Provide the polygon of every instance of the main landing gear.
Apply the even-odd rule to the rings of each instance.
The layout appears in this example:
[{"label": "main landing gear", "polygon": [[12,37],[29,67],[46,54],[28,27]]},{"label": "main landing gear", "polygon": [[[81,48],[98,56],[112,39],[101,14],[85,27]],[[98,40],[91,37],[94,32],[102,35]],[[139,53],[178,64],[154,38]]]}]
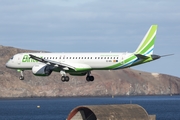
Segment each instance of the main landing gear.
[{"label": "main landing gear", "polygon": [[[68,82],[70,78],[68,78],[70,77],[66,75],[66,72],[62,70],[63,71],[60,71],[61,76],[62,74],[61,81],[64,82]],[[88,82],[93,81],[94,81],[94,76],[91,75],[91,72],[87,72],[87,75],[86,79]]]},{"label": "main landing gear", "polygon": [[62,74],[61,81],[64,82],[68,82],[70,78],[69,77],[68,75],[67,77],[65,71],[60,71],[61,76]]},{"label": "main landing gear", "polygon": [[88,72],[87,75],[86,79],[89,83],[89,81],[94,81],[94,76],[91,76],[91,72]]},{"label": "main landing gear", "polygon": [[62,82],[68,82],[70,78],[68,77],[70,76],[62,76],[61,79]]}]

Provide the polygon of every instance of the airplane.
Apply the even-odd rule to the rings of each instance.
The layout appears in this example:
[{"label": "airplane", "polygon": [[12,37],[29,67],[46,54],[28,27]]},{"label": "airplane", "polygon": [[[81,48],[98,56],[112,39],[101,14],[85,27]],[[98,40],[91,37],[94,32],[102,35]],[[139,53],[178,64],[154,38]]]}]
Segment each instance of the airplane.
[{"label": "airplane", "polygon": [[[12,69],[17,69],[17,71],[21,74],[19,78],[20,80],[24,80],[23,70],[32,70],[32,73],[37,76],[49,76],[53,71],[55,72],[59,72],[61,75],[61,80],[64,82],[68,82],[70,78],[67,74],[67,73],[71,75],[78,76],[85,76],[86,74],[86,80],[89,81],[94,81],[94,76],[91,75],[91,71],[94,70],[115,70],[120,69],[127,68],[138,65],[153,61],[163,56],[161,56],[153,54],[154,44],[156,38],[157,26],[158,25],[152,25],[144,37],[142,41],[138,47],[133,53],[122,52],[94,53],[21,53],[17,54],[10,58],[10,60],[6,63],[6,67]],[[167,56],[169,55],[164,55]]]}]

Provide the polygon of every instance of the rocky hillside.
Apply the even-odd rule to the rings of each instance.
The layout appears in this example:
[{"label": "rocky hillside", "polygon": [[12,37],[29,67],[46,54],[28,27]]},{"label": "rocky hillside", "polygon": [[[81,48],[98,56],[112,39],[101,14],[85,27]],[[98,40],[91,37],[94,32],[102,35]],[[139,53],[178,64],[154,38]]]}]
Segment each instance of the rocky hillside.
[{"label": "rocky hillside", "polygon": [[74,76],[70,76],[71,78],[69,82],[63,83],[60,79],[61,77],[59,73],[53,73],[48,77],[38,77],[33,75],[31,71],[25,71],[24,76],[25,74],[25,80],[21,81],[19,79],[20,72],[19,74],[16,70],[9,69],[5,67],[5,64],[14,54],[24,52],[31,52],[33,51],[18,49],[16,48],[0,46],[0,97],[45,97],[68,96],[95,96],[118,95],[157,95],[176,94],[180,94],[180,78],[162,74],[154,73],[149,73],[135,70],[131,69],[127,69],[112,71],[91,71],[95,78],[95,81],[91,82],[87,82],[85,79],[85,76],[81,77]]}]

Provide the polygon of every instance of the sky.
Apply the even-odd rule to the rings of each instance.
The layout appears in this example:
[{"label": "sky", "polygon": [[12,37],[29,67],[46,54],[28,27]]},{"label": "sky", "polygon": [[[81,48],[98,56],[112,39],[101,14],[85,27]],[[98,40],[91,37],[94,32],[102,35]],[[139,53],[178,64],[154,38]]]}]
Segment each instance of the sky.
[{"label": "sky", "polygon": [[154,51],[154,54],[163,55],[173,53],[173,56],[165,57],[153,62],[133,67],[133,69],[150,72],[167,74],[180,77],[179,67],[180,51],[180,6],[180,0],[173,0],[173,2],[169,0],[96,0],[12,0],[0,0],[0,45],[6,46],[10,46],[23,49],[56,52],[129,52],[134,52],[140,43],[149,28],[153,24],[157,24],[158,28]]}]

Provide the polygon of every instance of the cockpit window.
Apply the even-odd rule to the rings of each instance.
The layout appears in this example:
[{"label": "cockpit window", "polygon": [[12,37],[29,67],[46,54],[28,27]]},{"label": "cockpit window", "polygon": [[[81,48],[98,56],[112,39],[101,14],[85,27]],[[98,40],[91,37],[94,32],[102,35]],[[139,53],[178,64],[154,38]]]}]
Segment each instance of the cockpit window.
[{"label": "cockpit window", "polygon": [[9,58],[12,60],[13,60],[13,57]]}]

